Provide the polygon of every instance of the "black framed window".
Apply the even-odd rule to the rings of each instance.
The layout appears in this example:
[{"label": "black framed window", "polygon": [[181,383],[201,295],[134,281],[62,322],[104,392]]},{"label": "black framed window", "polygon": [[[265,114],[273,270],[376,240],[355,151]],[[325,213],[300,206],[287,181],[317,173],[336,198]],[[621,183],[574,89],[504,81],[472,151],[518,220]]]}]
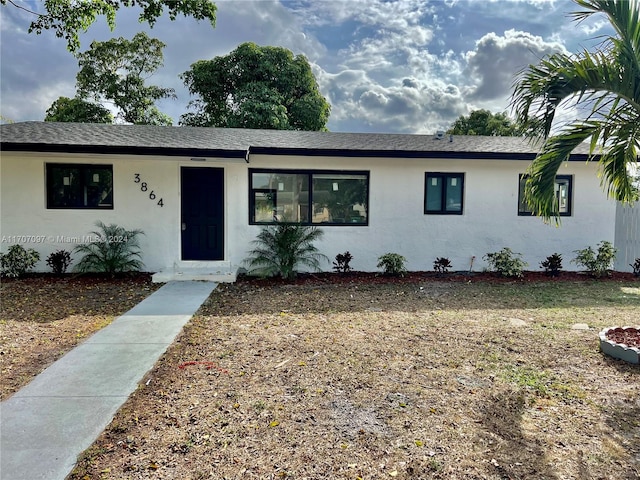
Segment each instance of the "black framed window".
[{"label": "black framed window", "polygon": [[329,171],[249,169],[250,193],[249,203],[250,213],[250,224],[265,224],[277,222],[293,222],[312,225],[320,224],[329,225],[368,225],[368,208],[369,172]]},{"label": "black framed window", "polygon": [[427,172],[425,175],[425,191],[424,214],[462,215],[463,211],[464,187],[464,173],[455,173]]},{"label": "black framed window", "polygon": [[[572,187],[573,177],[570,175],[557,175],[554,184],[554,196],[557,203],[557,209],[560,216],[572,216]],[[518,215],[523,216],[530,216],[534,214],[525,200],[524,194],[527,175],[521,174],[519,178]]]},{"label": "black framed window", "polygon": [[47,209],[113,209],[113,176],[112,165],[66,164],[46,163]]}]

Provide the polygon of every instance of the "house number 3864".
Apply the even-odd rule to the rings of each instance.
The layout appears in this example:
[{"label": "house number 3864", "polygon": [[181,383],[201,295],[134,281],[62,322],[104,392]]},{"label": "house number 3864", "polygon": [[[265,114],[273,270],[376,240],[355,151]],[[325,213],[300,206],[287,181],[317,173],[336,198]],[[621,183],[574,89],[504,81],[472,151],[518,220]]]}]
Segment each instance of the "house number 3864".
[{"label": "house number 3864", "polygon": [[154,191],[150,189],[147,182],[143,181],[139,173],[134,173],[134,183],[139,184],[141,192],[148,194],[148,198],[153,201],[157,200],[157,205],[161,207],[165,206],[161,197],[158,201],[157,197]]}]

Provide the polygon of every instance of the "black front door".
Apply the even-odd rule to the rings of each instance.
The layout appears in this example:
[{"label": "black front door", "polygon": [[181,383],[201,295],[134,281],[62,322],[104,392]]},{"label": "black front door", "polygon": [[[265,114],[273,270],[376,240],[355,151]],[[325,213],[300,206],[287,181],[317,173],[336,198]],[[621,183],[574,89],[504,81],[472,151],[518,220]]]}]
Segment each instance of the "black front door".
[{"label": "black front door", "polygon": [[224,260],[224,170],[221,168],[181,167],[181,228],[182,260]]}]

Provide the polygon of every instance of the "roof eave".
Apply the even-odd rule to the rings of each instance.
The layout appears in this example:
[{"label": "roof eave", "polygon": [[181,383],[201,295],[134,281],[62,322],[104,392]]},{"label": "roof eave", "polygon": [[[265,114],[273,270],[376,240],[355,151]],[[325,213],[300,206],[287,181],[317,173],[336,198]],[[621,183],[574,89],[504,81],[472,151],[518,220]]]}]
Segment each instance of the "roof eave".
[{"label": "roof eave", "polygon": [[[245,149],[214,149],[103,145],[53,144],[37,143],[1,142],[0,147],[2,151],[56,153],[101,154],[156,156],[242,159],[249,164],[249,154],[300,156],[319,157],[317,156],[356,158],[411,158],[495,160],[514,160],[531,161],[535,159],[537,153],[531,152],[438,151],[391,150],[371,149],[338,149],[316,148],[266,147],[255,146]],[[568,161],[588,161],[590,158],[588,154],[572,154]],[[594,160],[598,160],[599,156],[590,157]]]},{"label": "roof eave", "polygon": [[58,153],[110,154],[121,155],[163,156],[184,157],[196,157],[207,158],[211,157],[220,158],[243,159],[246,161],[247,155],[247,150],[213,149],[185,148],[151,147],[135,146],[93,145],[59,144],[25,143],[3,142],[0,145],[1,151],[28,152]]},{"label": "roof eave", "polygon": [[[320,156],[358,158],[366,157],[381,158],[420,158],[494,160],[518,160],[531,161],[538,155],[534,152],[489,152],[481,151],[477,152],[471,151],[423,151],[401,150],[386,150],[324,149],[273,147],[259,147],[253,146],[249,149],[251,154],[275,155],[302,156]],[[568,161],[587,161],[590,156],[586,154],[572,154]]]}]

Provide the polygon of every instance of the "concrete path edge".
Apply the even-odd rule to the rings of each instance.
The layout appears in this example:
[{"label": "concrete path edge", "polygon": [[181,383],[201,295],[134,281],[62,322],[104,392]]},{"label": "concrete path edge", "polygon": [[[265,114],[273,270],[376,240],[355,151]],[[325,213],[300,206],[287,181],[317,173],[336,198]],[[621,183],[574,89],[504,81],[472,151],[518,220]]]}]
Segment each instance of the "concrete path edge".
[{"label": "concrete path edge", "polygon": [[67,353],[12,396],[0,404],[0,480],[64,480],[74,467],[79,454],[89,447],[112,420],[115,414],[137,387],[139,382],[174,341],[184,326],[217,286],[214,282],[181,281],[167,283],[132,309]]}]

